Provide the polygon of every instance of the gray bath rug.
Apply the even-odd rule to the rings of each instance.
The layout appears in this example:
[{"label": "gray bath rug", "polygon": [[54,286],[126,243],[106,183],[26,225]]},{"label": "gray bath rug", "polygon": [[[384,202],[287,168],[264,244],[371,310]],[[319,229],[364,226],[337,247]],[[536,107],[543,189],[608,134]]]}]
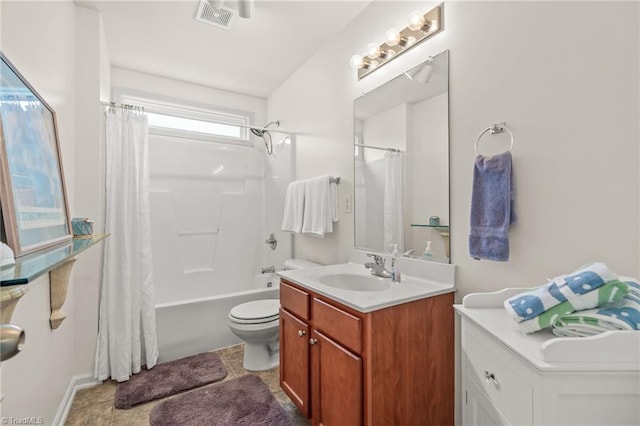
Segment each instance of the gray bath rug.
[{"label": "gray bath rug", "polygon": [[288,414],[279,404],[264,382],[257,375],[246,375],[217,385],[209,386],[180,395],[160,403],[151,410],[149,417],[150,426],[233,426],[240,425],[263,426],[293,426],[292,421]]},{"label": "gray bath rug", "polygon": [[115,396],[115,407],[121,409],[127,409],[139,404],[202,386],[214,382],[222,380],[227,376],[227,372],[217,353],[207,352],[159,364],[149,370],[143,367],[140,373],[132,376],[128,381],[118,383]]}]

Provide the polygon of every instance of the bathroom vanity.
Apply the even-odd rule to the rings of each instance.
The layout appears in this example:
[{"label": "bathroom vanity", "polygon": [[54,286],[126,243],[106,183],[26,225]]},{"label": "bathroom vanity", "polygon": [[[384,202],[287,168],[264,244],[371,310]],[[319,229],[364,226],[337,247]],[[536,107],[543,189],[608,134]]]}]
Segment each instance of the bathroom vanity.
[{"label": "bathroom vanity", "polygon": [[481,293],[466,295],[462,304],[454,306],[462,318],[462,425],[635,425],[640,424],[640,332],[609,332],[586,338],[557,338],[549,330],[523,335],[502,306],[505,299],[520,293],[525,289],[507,289],[494,293]]},{"label": "bathroom vanity", "polygon": [[[453,285],[408,278],[398,285],[387,279],[371,277],[361,264],[345,264],[307,270],[282,272],[280,288],[280,383],[282,388],[314,425],[340,426],[361,425],[452,425],[454,416],[454,340]],[[358,287],[372,285],[374,290]]]}]

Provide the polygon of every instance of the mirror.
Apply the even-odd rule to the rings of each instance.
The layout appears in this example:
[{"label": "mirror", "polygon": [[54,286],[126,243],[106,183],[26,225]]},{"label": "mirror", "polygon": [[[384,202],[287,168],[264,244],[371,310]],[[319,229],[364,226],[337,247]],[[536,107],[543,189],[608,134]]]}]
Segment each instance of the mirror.
[{"label": "mirror", "polygon": [[360,97],[354,101],[354,147],[355,189],[354,193],[355,247],[363,250],[388,253],[393,250],[392,244],[398,244],[398,250],[408,256],[449,263],[449,174],[448,51],[444,51]]}]

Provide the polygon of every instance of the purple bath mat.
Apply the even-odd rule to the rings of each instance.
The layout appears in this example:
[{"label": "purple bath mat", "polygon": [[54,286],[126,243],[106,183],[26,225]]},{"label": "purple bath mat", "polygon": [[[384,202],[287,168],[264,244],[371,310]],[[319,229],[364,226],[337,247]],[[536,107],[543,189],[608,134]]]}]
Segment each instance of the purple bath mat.
[{"label": "purple bath mat", "polygon": [[184,391],[192,389],[214,382],[222,380],[227,376],[227,372],[222,362],[217,354],[212,351],[159,364],[149,370],[145,368],[138,374],[132,376],[128,381],[118,383],[116,388],[115,403],[116,408],[125,409],[156,399],[172,395]]},{"label": "purple bath mat", "polygon": [[282,408],[266,385],[257,375],[246,375],[214,386],[210,386],[180,395],[160,403],[150,411],[149,420],[150,426],[203,426],[233,426],[240,425],[263,426],[293,426],[292,421],[286,411]]}]

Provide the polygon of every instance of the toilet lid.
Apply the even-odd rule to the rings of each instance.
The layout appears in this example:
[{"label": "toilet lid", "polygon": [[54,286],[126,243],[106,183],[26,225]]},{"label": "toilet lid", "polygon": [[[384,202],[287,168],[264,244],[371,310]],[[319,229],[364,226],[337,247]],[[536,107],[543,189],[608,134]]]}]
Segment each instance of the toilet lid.
[{"label": "toilet lid", "polygon": [[231,309],[229,316],[231,320],[243,323],[263,323],[276,320],[279,318],[279,311],[280,303],[278,299],[265,299],[263,300],[256,300],[238,305]]}]

